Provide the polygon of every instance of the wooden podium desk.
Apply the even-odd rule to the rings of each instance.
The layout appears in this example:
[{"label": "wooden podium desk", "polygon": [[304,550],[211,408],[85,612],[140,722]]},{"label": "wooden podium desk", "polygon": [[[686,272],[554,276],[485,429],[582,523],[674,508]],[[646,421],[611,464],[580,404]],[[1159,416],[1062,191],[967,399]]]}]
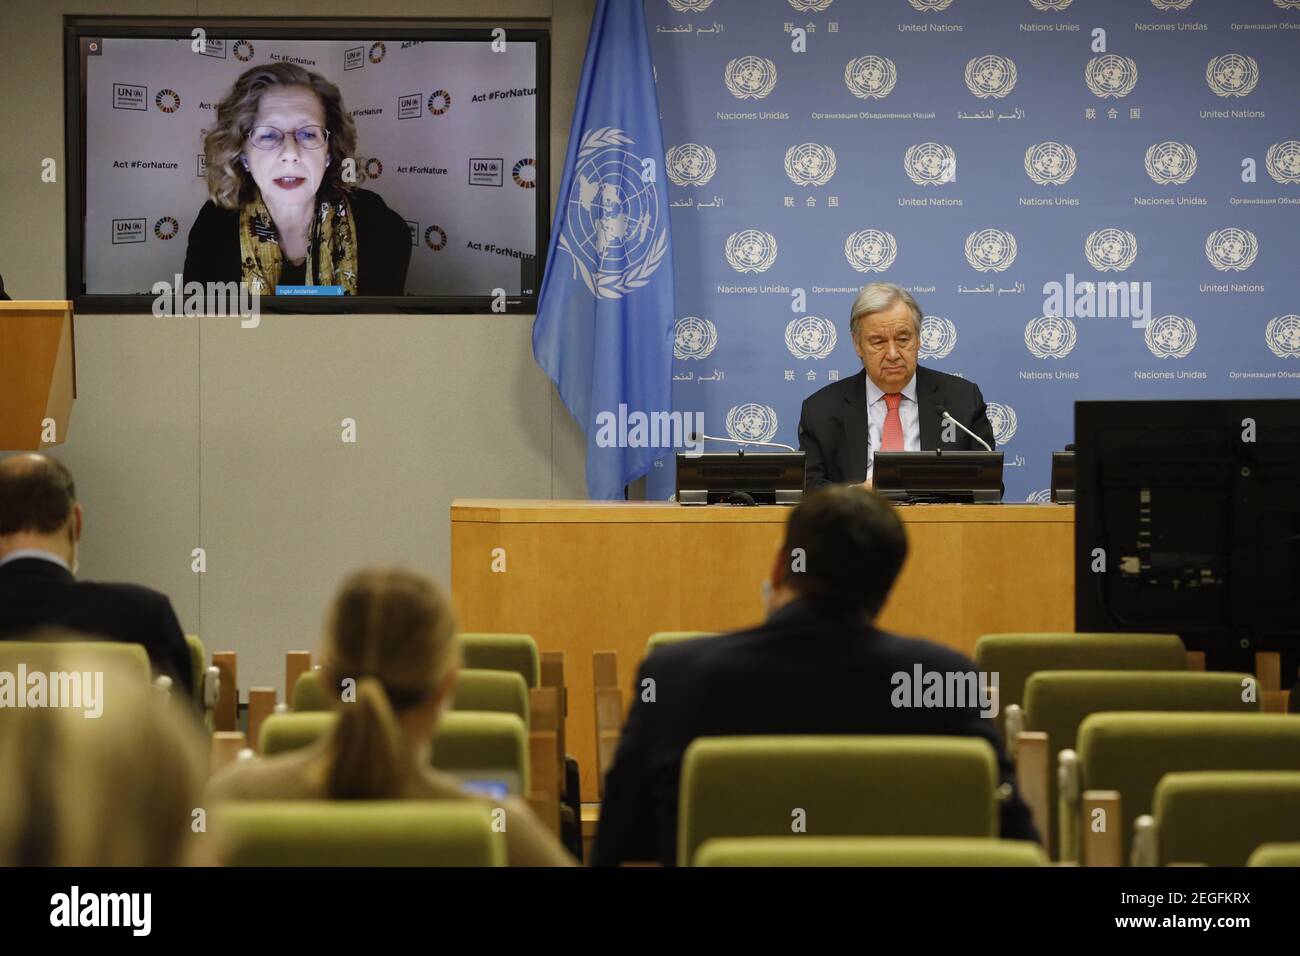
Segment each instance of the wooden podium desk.
[{"label": "wooden podium desk", "polygon": [[[452,588],[462,630],[531,633],[542,650],[564,650],[569,705],[566,728],[568,750],[581,761],[583,801],[596,800],[592,652],[618,651],[620,687],[631,688],[650,633],[673,630],[729,630],[759,623],[762,616],[760,583],[769,573],[789,509],[781,507],[692,507],[662,502],[456,499],[451,506]],[[1000,505],[918,505],[899,508],[909,537],[909,556],[879,622],[883,628],[931,639],[970,654],[979,635],[995,631],[1073,631],[1073,506],[1004,503]]]}]

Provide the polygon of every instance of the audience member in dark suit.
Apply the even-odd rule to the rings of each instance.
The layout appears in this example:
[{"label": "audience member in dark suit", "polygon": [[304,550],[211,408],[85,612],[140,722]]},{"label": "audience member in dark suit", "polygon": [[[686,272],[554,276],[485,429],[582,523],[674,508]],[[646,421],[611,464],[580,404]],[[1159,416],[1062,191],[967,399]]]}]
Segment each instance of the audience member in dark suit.
[{"label": "audience member in dark suit", "polygon": [[77,549],[82,529],[83,511],[76,499],[72,476],[62,463],[39,454],[18,454],[0,460],[0,639],[25,639],[32,631],[49,626],[62,626],[117,641],[140,643],[147,651],[155,673],[169,675],[177,688],[190,695],[193,683],[188,645],[169,599],[161,593],[136,585],[80,582],[76,579]]},{"label": "audience member in dark suit", "polygon": [[0,276],[0,301],[7,301],[11,300],[11,296],[7,294],[5,290],[2,276]]},{"label": "audience member in dark suit", "polygon": [[963,654],[932,642],[886,633],[873,625],[908,551],[903,525],[887,501],[867,489],[840,486],[813,492],[793,511],[771,574],[768,620],[753,629],[715,637],[699,638],[655,650],[643,663],[636,687],[654,680],[655,701],[635,698],[605,786],[593,863],[602,866],[643,859],[675,864],[679,782],[683,752],[697,737],[787,734],[908,734],[976,736],[987,740],[996,750],[1002,783],[1001,834],[1004,838],[1038,839],[1027,808],[1014,789],[1013,773],[993,720],[982,717],[980,707],[905,708],[896,705],[896,673],[911,675],[918,664],[924,672],[974,672],[975,664]]},{"label": "audience member in dark suit", "polygon": [[850,335],[864,368],[856,375],[824,386],[804,401],[798,430],[800,449],[806,453],[806,488],[812,490],[831,483],[869,483],[873,479],[874,451],[984,450],[982,445],[960,428],[945,424],[941,417],[943,410],[994,448],[994,435],[979,386],[960,377],[917,365],[921,341],[922,311],[909,292],[891,283],[878,282],[862,287],[851,308]]}]

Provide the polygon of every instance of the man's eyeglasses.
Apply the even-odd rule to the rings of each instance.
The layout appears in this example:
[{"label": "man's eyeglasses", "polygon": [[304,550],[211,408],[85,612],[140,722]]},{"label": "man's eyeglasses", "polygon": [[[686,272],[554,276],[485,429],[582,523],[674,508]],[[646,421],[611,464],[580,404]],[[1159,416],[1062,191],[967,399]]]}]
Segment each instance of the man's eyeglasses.
[{"label": "man's eyeglasses", "polygon": [[308,149],[319,149],[326,145],[330,134],[328,130],[320,126],[305,126],[293,131],[283,131],[273,126],[261,125],[252,128],[246,137],[254,147],[265,150],[280,148],[286,136],[292,134],[299,146]]}]

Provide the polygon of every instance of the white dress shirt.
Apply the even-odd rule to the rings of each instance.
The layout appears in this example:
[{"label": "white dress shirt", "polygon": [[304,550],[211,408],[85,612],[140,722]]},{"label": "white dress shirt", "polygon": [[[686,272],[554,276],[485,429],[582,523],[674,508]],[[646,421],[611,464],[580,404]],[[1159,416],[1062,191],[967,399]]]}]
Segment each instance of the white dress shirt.
[{"label": "white dress shirt", "polygon": [[[873,476],[875,451],[880,448],[888,408],[884,398],[885,393],[875,385],[868,374],[866,378],[866,397],[868,414],[869,441],[866,479],[870,481]],[[915,373],[901,391],[902,399],[898,405],[904,440],[903,451],[921,451],[916,378]]]},{"label": "white dress shirt", "polygon": [[38,549],[18,549],[0,560],[0,566],[20,559],[37,558],[52,562],[71,572],[72,570],[62,558],[50,552]]}]

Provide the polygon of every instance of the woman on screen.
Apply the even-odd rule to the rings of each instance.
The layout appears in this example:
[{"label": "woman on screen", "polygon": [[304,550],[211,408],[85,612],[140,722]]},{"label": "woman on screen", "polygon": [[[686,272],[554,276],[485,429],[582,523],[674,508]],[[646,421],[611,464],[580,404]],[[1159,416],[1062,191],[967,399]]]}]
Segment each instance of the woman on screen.
[{"label": "woman on screen", "polygon": [[274,63],[245,70],[216,109],[216,124],[205,136],[206,175],[210,199],[201,209],[190,232],[184,269],[185,282],[244,282],[260,294],[273,294],[277,285],[341,286],[345,295],[403,296],[411,248],[410,234],[404,221],[376,193],[357,187],[342,174],[357,145],[356,129],[336,86],[321,75],[293,64]]}]

